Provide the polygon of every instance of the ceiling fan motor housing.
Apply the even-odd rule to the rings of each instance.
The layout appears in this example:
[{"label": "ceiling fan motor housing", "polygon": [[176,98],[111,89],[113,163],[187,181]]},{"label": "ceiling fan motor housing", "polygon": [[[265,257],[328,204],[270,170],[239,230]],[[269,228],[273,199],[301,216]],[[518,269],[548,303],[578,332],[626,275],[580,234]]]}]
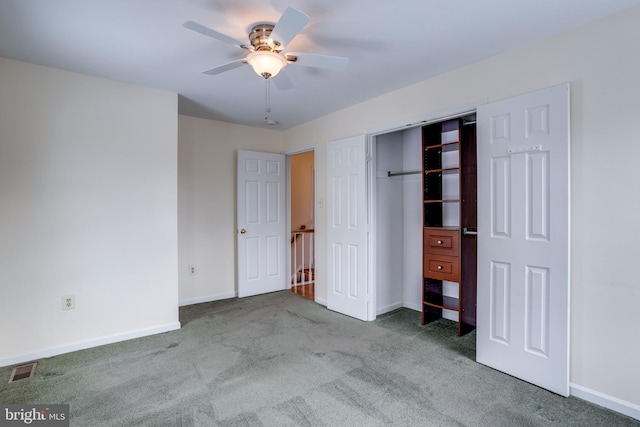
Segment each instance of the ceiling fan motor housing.
[{"label": "ceiling fan motor housing", "polygon": [[263,51],[280,52],[282,48],[279,42],[272,40],[270,37],[274,27],[274,25],[270,24],[256,24],[251,30],[249,37],[252,46],[254,47],[255,51]]}]

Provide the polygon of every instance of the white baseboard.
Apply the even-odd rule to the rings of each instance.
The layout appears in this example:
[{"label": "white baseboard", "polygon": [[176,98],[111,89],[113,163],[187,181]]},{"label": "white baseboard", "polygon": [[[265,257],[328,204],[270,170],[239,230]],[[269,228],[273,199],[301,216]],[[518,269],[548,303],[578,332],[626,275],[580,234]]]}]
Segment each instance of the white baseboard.
[{"label": "white baseboard", "polygon": [[457,312],[451,310],[443,309],[442,312],[442,318],[443,318],[457,322],[459,321],[459,317]]},{"label": "white baseboard", "polygon": [[640,420],[640,406],[594,390],[572,383],[570,386],[570,394],[576,397],[614,411],[628,416],[635,419]]},{"label": "white baseboard", "polygon": [[422,309],[421,304],[420,302],[416,303],[406,302],[403,305],[403,307],[416,311],[421,312]]},{"label": "white baseboard", "polygon": [[376,313],[378,315],[384,314],[400,308],[405,308],[416,311],[421,311],[420,303],[414,304],[406,302],[400,302],[391,304],[381,308],[377,308]]},{"label": "white baseboard", "polygon": [[390,304],[386,306],[382,307],[378,307],[376,310],[376,315],[379,315],[387,313],[397,309],[403,307],[403,303],[401,302],[397,302],[399,303]]},{"label": "white baseboard", "polygon": [[212,296],[201,297],[197,298],[181,300],[179,302],[179,306],[184,306],[196,304],[209,302],[227,299],[238,297],[236,292],[232,292],[230,293],[220,294]]},{"label": "white baseboard", "polygon": [[316,297],[315,302],[326,307],[327,307],[327,301]]},{"label": "white baseboard", "polygon": [[67,353],[114,343],[175,330],[180,329],[181,325],[180,322],[173,322],[167,324],[108,336],[68,344],[9,357],[0,359],[0,367],[9,366]]}]

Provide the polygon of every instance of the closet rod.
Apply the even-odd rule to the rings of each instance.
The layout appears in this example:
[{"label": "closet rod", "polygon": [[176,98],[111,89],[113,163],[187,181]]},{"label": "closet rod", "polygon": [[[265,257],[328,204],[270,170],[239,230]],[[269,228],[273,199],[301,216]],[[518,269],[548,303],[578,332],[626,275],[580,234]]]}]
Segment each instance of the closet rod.
[{"label": "closet rod", "polygon": [[388,177],[397,176],[407,175],[420,174],[423,172],[421,171],[417,171],[399,172],[394,172],[388,171]]}]

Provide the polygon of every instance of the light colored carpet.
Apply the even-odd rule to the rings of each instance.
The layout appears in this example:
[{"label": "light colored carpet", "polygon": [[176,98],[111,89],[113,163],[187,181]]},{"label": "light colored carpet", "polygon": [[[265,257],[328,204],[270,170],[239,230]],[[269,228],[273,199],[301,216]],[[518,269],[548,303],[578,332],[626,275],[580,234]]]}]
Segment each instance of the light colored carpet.
[{"label": "light colored carpet", "polygon": [[[0,382],[0,403],[70,403],[71,426],[481,426],[640,426],[640,422],[575,398],[564,398],[475,363],[475,333],[456,338],[456,323],[444,320],[420,327],[420,313],[403,308],[380,317],[374,322],[362,322],[330,311],[319,305],[286,291],[254,297],[221,301],[184,307],[180,309],[181,330],[40,360],[34,378],[13,383]],[[11,368],[1,368],[0,375],[8,379]]]}]

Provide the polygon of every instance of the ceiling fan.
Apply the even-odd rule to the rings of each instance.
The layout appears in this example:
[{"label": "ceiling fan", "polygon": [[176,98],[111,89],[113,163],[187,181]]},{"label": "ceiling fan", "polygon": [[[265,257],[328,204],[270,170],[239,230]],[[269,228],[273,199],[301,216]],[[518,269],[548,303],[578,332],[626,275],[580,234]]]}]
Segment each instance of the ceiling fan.
[{"label": "ceiling fan", "polygon": [[[312,67],[334,70],[345,70],[349,62],[348,58],[307,53],[281,52],[289,43],[307,24],[311,20],[308,16],[294,8],[287,8],[275,25],[267,23],[258,23],[253,26],[248,36],[249,40],[248,44],[193,21],[187,21],[182,25],[186,28],[226,43],[234,45],[249,52],[246,57],[205,70],[203,74],[215,75],[249,64],[259,76],[268,79],[275,77],[287,64],[297,64]],[[275,79],[276,86],[282,89],[287,87],[281,87]]]}]

